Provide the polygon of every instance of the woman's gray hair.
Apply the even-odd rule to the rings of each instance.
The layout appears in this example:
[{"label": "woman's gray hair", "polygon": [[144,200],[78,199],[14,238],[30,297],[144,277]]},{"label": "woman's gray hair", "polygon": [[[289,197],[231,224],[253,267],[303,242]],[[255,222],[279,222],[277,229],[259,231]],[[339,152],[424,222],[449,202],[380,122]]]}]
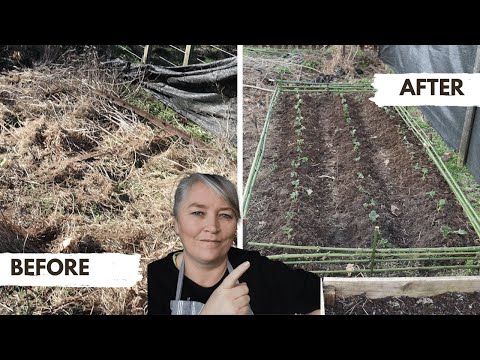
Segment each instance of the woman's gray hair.
[{"label": "woman's gray hair", "polygon": [[177,187],[174,198],[173,213],[174,217],[177,218],[179,206],[186,196],[188,191],[195,183],[200,182],[204,183],[206,185],[226,201],[229,206],[231,206],[234,213],[236,215],[237,221],[241,218],[240,214],[238,197],[235,185],[226,178],[220,175],[198,173],[194,173],[182,179]]}]

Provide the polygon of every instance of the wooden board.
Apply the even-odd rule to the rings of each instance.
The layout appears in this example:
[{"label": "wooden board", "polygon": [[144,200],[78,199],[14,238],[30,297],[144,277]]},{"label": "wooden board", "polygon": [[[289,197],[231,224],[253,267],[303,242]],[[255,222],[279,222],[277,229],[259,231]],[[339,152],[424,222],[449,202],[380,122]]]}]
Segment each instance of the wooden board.
[{"label": "wooden board", "polygon": [[320,293],[321,297],[320,302],[320,315],[325,315],[325,306],[324,299],[323,282],[321,278],[320,280]]},{"label": "wooden board", "polygon": [[357,295],[364,295],[372,299],[393,296],[401,296],[416,297],[433,296],[448,292],[459,292],[470,293],[480,291],[480,276],[450,276],[448,277],[415,277],[369,278],[349,278],[325,277],[323,283],[323,287],[332,286],[335,288],[335,296],[344,298]]}]

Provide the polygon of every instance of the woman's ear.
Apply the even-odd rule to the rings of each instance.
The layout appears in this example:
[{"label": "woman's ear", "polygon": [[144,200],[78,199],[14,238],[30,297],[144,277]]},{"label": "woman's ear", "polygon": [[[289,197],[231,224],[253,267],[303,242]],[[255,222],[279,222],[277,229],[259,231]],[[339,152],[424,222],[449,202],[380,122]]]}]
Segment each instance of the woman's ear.
[{"label": "woman's ear", "polygon": [[176,218],[174,216],[174,226],[175,232],[178,236],[179,233],[178,228],[178,223]]}]

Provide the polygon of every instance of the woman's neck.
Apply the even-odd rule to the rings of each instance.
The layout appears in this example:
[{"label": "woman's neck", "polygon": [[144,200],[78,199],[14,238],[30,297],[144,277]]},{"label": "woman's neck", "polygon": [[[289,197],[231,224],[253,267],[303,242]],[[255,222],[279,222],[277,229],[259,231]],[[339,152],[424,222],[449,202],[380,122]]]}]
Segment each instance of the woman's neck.
[{"label": "woman's neck", "polygon": [[187,255],[186,257],[184,251],[178,255],[176,261],[176,267],[180,270],[181,263],[185,256],[185,271],[184,275],[197,284],[203,287],[211,287],[215,285],[223,276],[227,268],[227,262],[228,258],[226,257],[223,259],[216,261],[215,263],[203,264],[196,261]]}]

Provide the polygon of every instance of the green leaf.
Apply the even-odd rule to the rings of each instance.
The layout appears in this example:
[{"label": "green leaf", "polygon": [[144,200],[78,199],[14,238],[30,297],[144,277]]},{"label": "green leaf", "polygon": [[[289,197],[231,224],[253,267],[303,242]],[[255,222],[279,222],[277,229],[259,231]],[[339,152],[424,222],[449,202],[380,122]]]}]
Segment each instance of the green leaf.
[{"label": "green leaf", "polygon": [[442,232],[443,237],[447,237],[450,232],[451,228],[450,227],[446,225],[442,225],[440,229],[441,234]]},{"label": "green leaf", "polygon": [[458,229],[458,230],[452,232],[459,234],[460,235],[466,235],[468,234],[467,231],[466,231],[462,229]]},{"label": "green leaf", "polygon": [[376,222],[376,220],[377,220],[379,216],[376,212],[377,211],[373,210],[369,213],[369,218],[373,221],[371,222]]}]

